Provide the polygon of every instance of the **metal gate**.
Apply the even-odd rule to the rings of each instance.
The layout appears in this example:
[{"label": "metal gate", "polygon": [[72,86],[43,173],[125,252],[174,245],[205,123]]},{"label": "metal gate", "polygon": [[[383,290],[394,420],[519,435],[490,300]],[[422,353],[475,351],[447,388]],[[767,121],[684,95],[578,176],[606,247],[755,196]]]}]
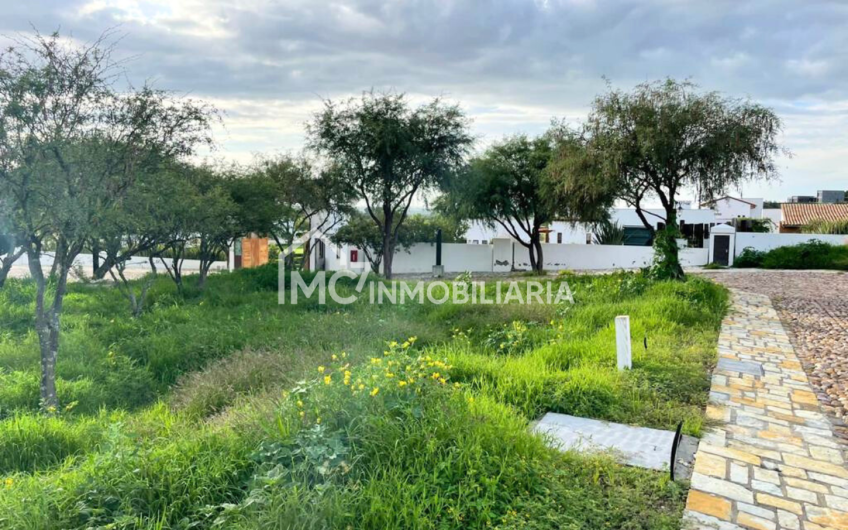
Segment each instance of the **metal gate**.
[{"label": "metal gate", "polygon": [[714,241],[715,247],[713,257],[714,262],[723,266],[729,266],[730,250],[730,236],[726,235],[714,235]]}]

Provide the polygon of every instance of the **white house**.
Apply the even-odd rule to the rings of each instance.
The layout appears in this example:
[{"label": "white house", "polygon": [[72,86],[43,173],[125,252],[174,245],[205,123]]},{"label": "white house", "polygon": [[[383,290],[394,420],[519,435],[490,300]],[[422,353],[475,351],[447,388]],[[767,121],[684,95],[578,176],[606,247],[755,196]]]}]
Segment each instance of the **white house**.
[{"label": "white house", "polygon": [[[591,244],[593,236],[591,226],[579,223],[574,225],[565,221],[554,221],[547,226],[549,230],[543,238],[543,242],[551,244]],[[466,244],[489,244],[494,238],[510,238],[511,236],[498,224],[492,227],[480,221],[471,223],[470,227],[465,236]],[[647,232],[635,209],[621,208],[615,208],[610,213],[610,220],[631,233],[644,231],[647,239]],[[716,211],[709,209],[690,209],[683,206],[678,211],[678,220],[684,223],[693,225],[700,224],[717,224]],[[659,223],[665,223],[665,211],[661,209],[644,209],[643,212],[647,221],[656,229]]]},{"label": "white house", "polygon": [[763,208],[764,200],[761,198],[739,198],[728,196],[703,203],[716,211],[716,218],[718,222],[723,223],[739,218],[750,218],[759,219],[763,217]]}]

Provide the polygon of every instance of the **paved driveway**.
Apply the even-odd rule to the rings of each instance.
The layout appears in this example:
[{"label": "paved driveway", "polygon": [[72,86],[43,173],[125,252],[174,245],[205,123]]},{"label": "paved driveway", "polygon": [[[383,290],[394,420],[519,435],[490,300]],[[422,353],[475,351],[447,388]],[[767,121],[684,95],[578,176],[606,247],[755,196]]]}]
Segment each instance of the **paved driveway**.
[{"label": "paved driveway", "polygon": [[741,270],[737,271],[709,271],[701,274],[730,287],[769,296],[788,332],[797,354],[824,409],[834,421],[838,434],[848,440],[848,342],[848,274],[835,272]]}]

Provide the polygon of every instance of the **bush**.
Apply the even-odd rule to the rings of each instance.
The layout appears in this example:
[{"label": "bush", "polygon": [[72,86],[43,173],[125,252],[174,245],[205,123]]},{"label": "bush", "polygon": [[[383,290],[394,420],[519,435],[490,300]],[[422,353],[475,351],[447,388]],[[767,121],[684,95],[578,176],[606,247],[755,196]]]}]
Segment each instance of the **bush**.
[{"label": "bush", "polygon": [[746,247],[734,260],[734,267],[741,268],[758,268],[762,267],[763,260],[765,256],[766,252],[758,251],[751,247]]},{"label": "bush", "polygon": [[734,261],[734,266],[739,268],[752,267],[758,267],[768,269],[808,270],[817,269],[848,270],[848,245],[834,245],[813,239],[807,242],[791,246],[779,247],[767,252],[762,252],[747,248]]}]

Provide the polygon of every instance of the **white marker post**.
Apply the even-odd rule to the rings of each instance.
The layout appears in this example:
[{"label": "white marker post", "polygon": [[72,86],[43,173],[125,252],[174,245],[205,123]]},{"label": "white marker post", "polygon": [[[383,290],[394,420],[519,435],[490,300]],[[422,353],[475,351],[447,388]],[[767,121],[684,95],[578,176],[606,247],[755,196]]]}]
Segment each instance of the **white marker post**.
[{"label": "white marker post", "polygon": [[615,320],[616,330],[617,362],[617,366],[619,370],[632,369],[632,361],[631,340],[629,316],[617,316]]}]

